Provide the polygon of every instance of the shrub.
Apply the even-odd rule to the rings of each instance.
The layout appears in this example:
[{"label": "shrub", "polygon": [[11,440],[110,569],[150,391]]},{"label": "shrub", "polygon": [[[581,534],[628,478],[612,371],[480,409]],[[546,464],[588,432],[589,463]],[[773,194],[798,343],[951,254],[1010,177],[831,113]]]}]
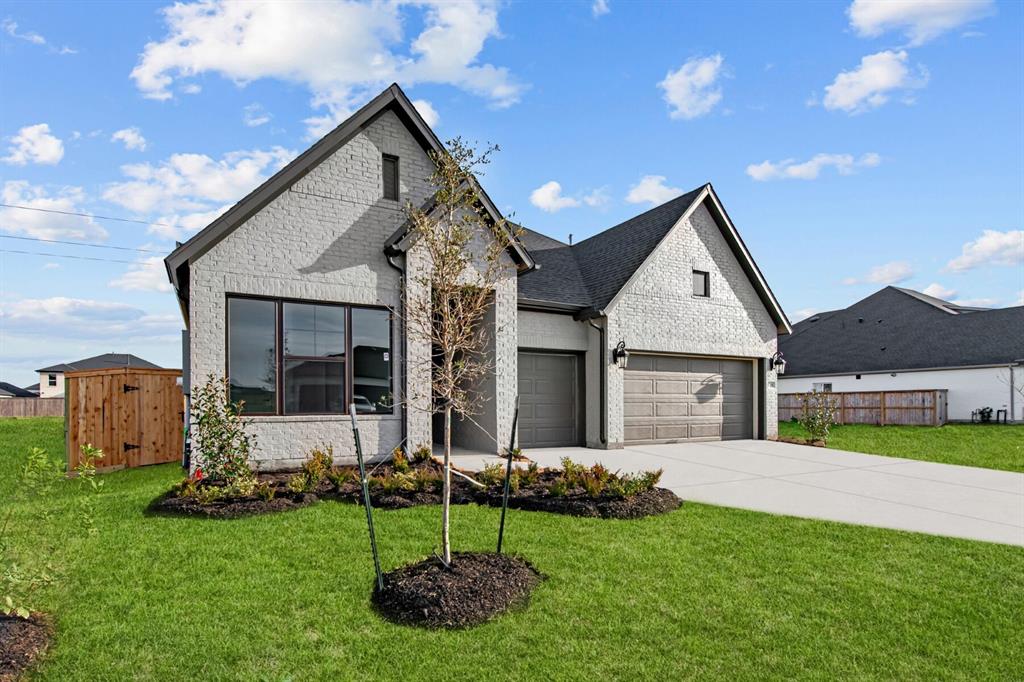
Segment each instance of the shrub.
[{"label": "shrub", "polygon": [[582,487],[588,496],[592,497],[599,497],[604,491],[606,487],[606,482],[587,472],[581,480]]},{"label": "shrub", "polygon": [[401,447],[399,446],[394,449],[392,453],[392,466],[395,471],[401,473],[407,473],[410,469],[410,465],[409,461]]},{"label": "shrub", "polygon": [[413,463],[418,464],[425,463],[431,460],[433,456],[433,452],[430,446],[426,445],[422,445],[412,453],[412,459]]},{"label": "shrub", "polygon": [[564,478],[559,478],[551,483],[548,490],[551,495],[557,497],[565,496],[568,492],[569,486]]},{"label": "shrub", "polygon": [[333,447],[328,445],[324,448],[313,448],[301,468],[302,472],[306,475],[309,480],[310,485],[314,487],[325,479],[333,466]]},{"label": "shrub", "polygon": [[522,483],[528,485],[536,485],[540,480],[540,470],[539,465],[535,462],[530,462],[526,469],[517,470],[518,476]]},{"label": "shrub", "polygon": [[268,502],[274,499],[276,492],[273,486],[268,481],[262,481],[256,484],[255,491],[254,491],[257,497]]},{"label": "shrub", "polygon": [[431,472],[425,469],[416,469],[412,475],[412,480],[414,488],[417,492],[435,492],[440,490],[442,485],[442,479],[440,475]]},{"label": "shrub", "polygon": [[801,405],[800,423],[808,433],[812,441],[819,441],[826,443],[832,426],[834,426],[837,407],[836,399],[829,393],[813,391],[809,393],[803,393],[798,395]]},{"label": "shrub", "polygon": [[327,478],[339,489],[351,481],[357,481],[357,476],[352,470],[343,468],[332,468],[327,474]]},{"label": "shrub", "polygon": [[496,463],[486,464],[483,468],[477,475],[477,479],[482,483],[489,486],[504,484],[505,468],[502,463],[494,462]]},{"label": "shrub", "polygon": [[570,488],[581,487],[583,476],[587,472],[587,468],[581,464],[576,464],[567,457],[561,459],[561,462],[564,479]]},{"label": "shrub", "polygon": [[663,473],[662,469],[647,471],[636,474],[615,474],[609,479],[606,491],[611,496],[622,498],[627,498],[654,488],[658,483]]},{"label": "shrub", "polygon": [[230,482],[243,478],[251,478],[253,474],[250,464],[251,452],[256,443],[255,438],[246,433],[242,415],[245,402],[230,402],[227,379],[210,374],[205,384],[192,387],[192,419],[195,424],[194,435],[197,450],[206,477],[215,480]]},{"label": "shrub", "polygon": [[289,477],[287,484],[287,489],[294,494],[301,494],[309,492],[316,486],[312,484],[308,476],[303,472],[298,472]]}]

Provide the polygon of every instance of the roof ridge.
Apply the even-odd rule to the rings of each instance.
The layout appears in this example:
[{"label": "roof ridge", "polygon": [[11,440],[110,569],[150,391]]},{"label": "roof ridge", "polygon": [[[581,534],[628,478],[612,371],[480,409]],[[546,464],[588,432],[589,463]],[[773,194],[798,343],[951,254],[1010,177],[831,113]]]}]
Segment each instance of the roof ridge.
[{"label": "roof ridge", "polygon": [[702,190],[710,185],[710,183],[706,183],[696,188],[683,193],[664,202],[635,215],[590,236],[570,246],[574,248],[605,234],[628,223],[641,218],[646,215],[654,211],[661,209],[671,203]]}]

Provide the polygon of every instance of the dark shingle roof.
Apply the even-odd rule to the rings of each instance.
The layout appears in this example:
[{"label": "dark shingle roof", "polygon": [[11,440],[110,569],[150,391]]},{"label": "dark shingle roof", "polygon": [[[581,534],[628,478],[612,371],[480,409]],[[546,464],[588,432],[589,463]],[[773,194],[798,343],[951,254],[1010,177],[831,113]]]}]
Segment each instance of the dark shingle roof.
[{"label": "dark shingle roof", "polygon": [[152,369],[160,369],[160,366],[131,354],[108,353],[68,363],[63,363],[35,370],[39,372],[64,372],[76,370],[101,369],[116,367],[134,367]]},{"label": "dark shingle roof", "polygon": [[702,192],[702,186],[576,244],[569,246],[531,230],[525,230],[521,239],[540,267],[519,277],[519,297],[529,300],[555,302],[582,308],[589,307],[600,310],[607,306]]},{"label": "dark shingle roof", "polygon": [[1002,364],[1024,359],[1024,307],[958,312],[955,303],[948,308],[896,287],[887,287],[845,309],[812,317],[798,324],[793,335],[780,337],[779,344],[787,362],[786,376],[810,375]]},{"label": "dark shingle roof", "polygon": [[16,386],[7,382],[0,381],[0,395],[6,395],[12,397],[38,397],[37,395],[28,390]]}]

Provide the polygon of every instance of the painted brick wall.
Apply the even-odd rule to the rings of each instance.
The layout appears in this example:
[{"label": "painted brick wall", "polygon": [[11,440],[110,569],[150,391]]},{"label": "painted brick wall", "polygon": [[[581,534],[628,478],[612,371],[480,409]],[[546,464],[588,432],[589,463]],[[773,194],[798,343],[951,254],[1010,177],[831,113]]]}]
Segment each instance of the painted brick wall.
[{"label": "painted brick wall", "polygon": [[[681,353],[706,354],[743,357],[768,357],[776,351],[776,326],[706,208],[701,204],[683,224],[677,226],[608,312],[608,348],[612,348],[622,339],[630,349]],[[607,388],[608,414],[608,440],[612,447],[621,444],[623,429],[623,369],[610,365]],[[776,380],[773,372],[767,379],[767,413],[768,435],[774,435],[777,430]],[[693,297],[691,272],[695,269],[710,272],[711,298]]]},{"label": "painted brick wall", "polygon": [[[389,266],[382,252],[382,244],[404,219],[400,206],[407,200],[417,205],[428,197],[431,161],[394,114],[388,111],[191,265],[190,283],[191,357],[193,375],[197,380],[211,372],[222,376],[225,370],[225,294],[233,293],[278,296],[327,301],[396,306],[400,296],[399,274]],[[254,417],[251,429],[259,440],[256,456],[263,469],[297,467],[311,447],[324,443],[333,444],[336,457],[342,460],[355,456],[350,425],[344,416]],[[401,440],[400,410],[391,416],[360,416],[362,442],[368,455],[385,454]],[[382,199],[381,156],[384,152],[400,157],[401,203]],[[393,343],[393,373],[397,385],[401,345],[397,333]]]}]

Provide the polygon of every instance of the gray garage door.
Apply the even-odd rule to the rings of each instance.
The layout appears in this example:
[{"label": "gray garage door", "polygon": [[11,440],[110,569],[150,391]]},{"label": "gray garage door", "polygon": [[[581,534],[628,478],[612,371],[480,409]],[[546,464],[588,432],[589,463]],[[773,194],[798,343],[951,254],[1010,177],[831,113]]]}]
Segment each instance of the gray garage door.
[{"label": "gray garage door", "polygon": [[520,352],[518,362],[520,403],[520,409],[518,430],[520,447],[549,447],[578,445],[580,441],[580,425],[579,408],[580,404],[577,356],[573,355],[526,352]]},{"label": "gray garage door", "polygon": [[644,443],[753,438],[753,410],[752,361],[644,355],[634,355],[629,358],[624,387],[624,439],[626,443]]}]

